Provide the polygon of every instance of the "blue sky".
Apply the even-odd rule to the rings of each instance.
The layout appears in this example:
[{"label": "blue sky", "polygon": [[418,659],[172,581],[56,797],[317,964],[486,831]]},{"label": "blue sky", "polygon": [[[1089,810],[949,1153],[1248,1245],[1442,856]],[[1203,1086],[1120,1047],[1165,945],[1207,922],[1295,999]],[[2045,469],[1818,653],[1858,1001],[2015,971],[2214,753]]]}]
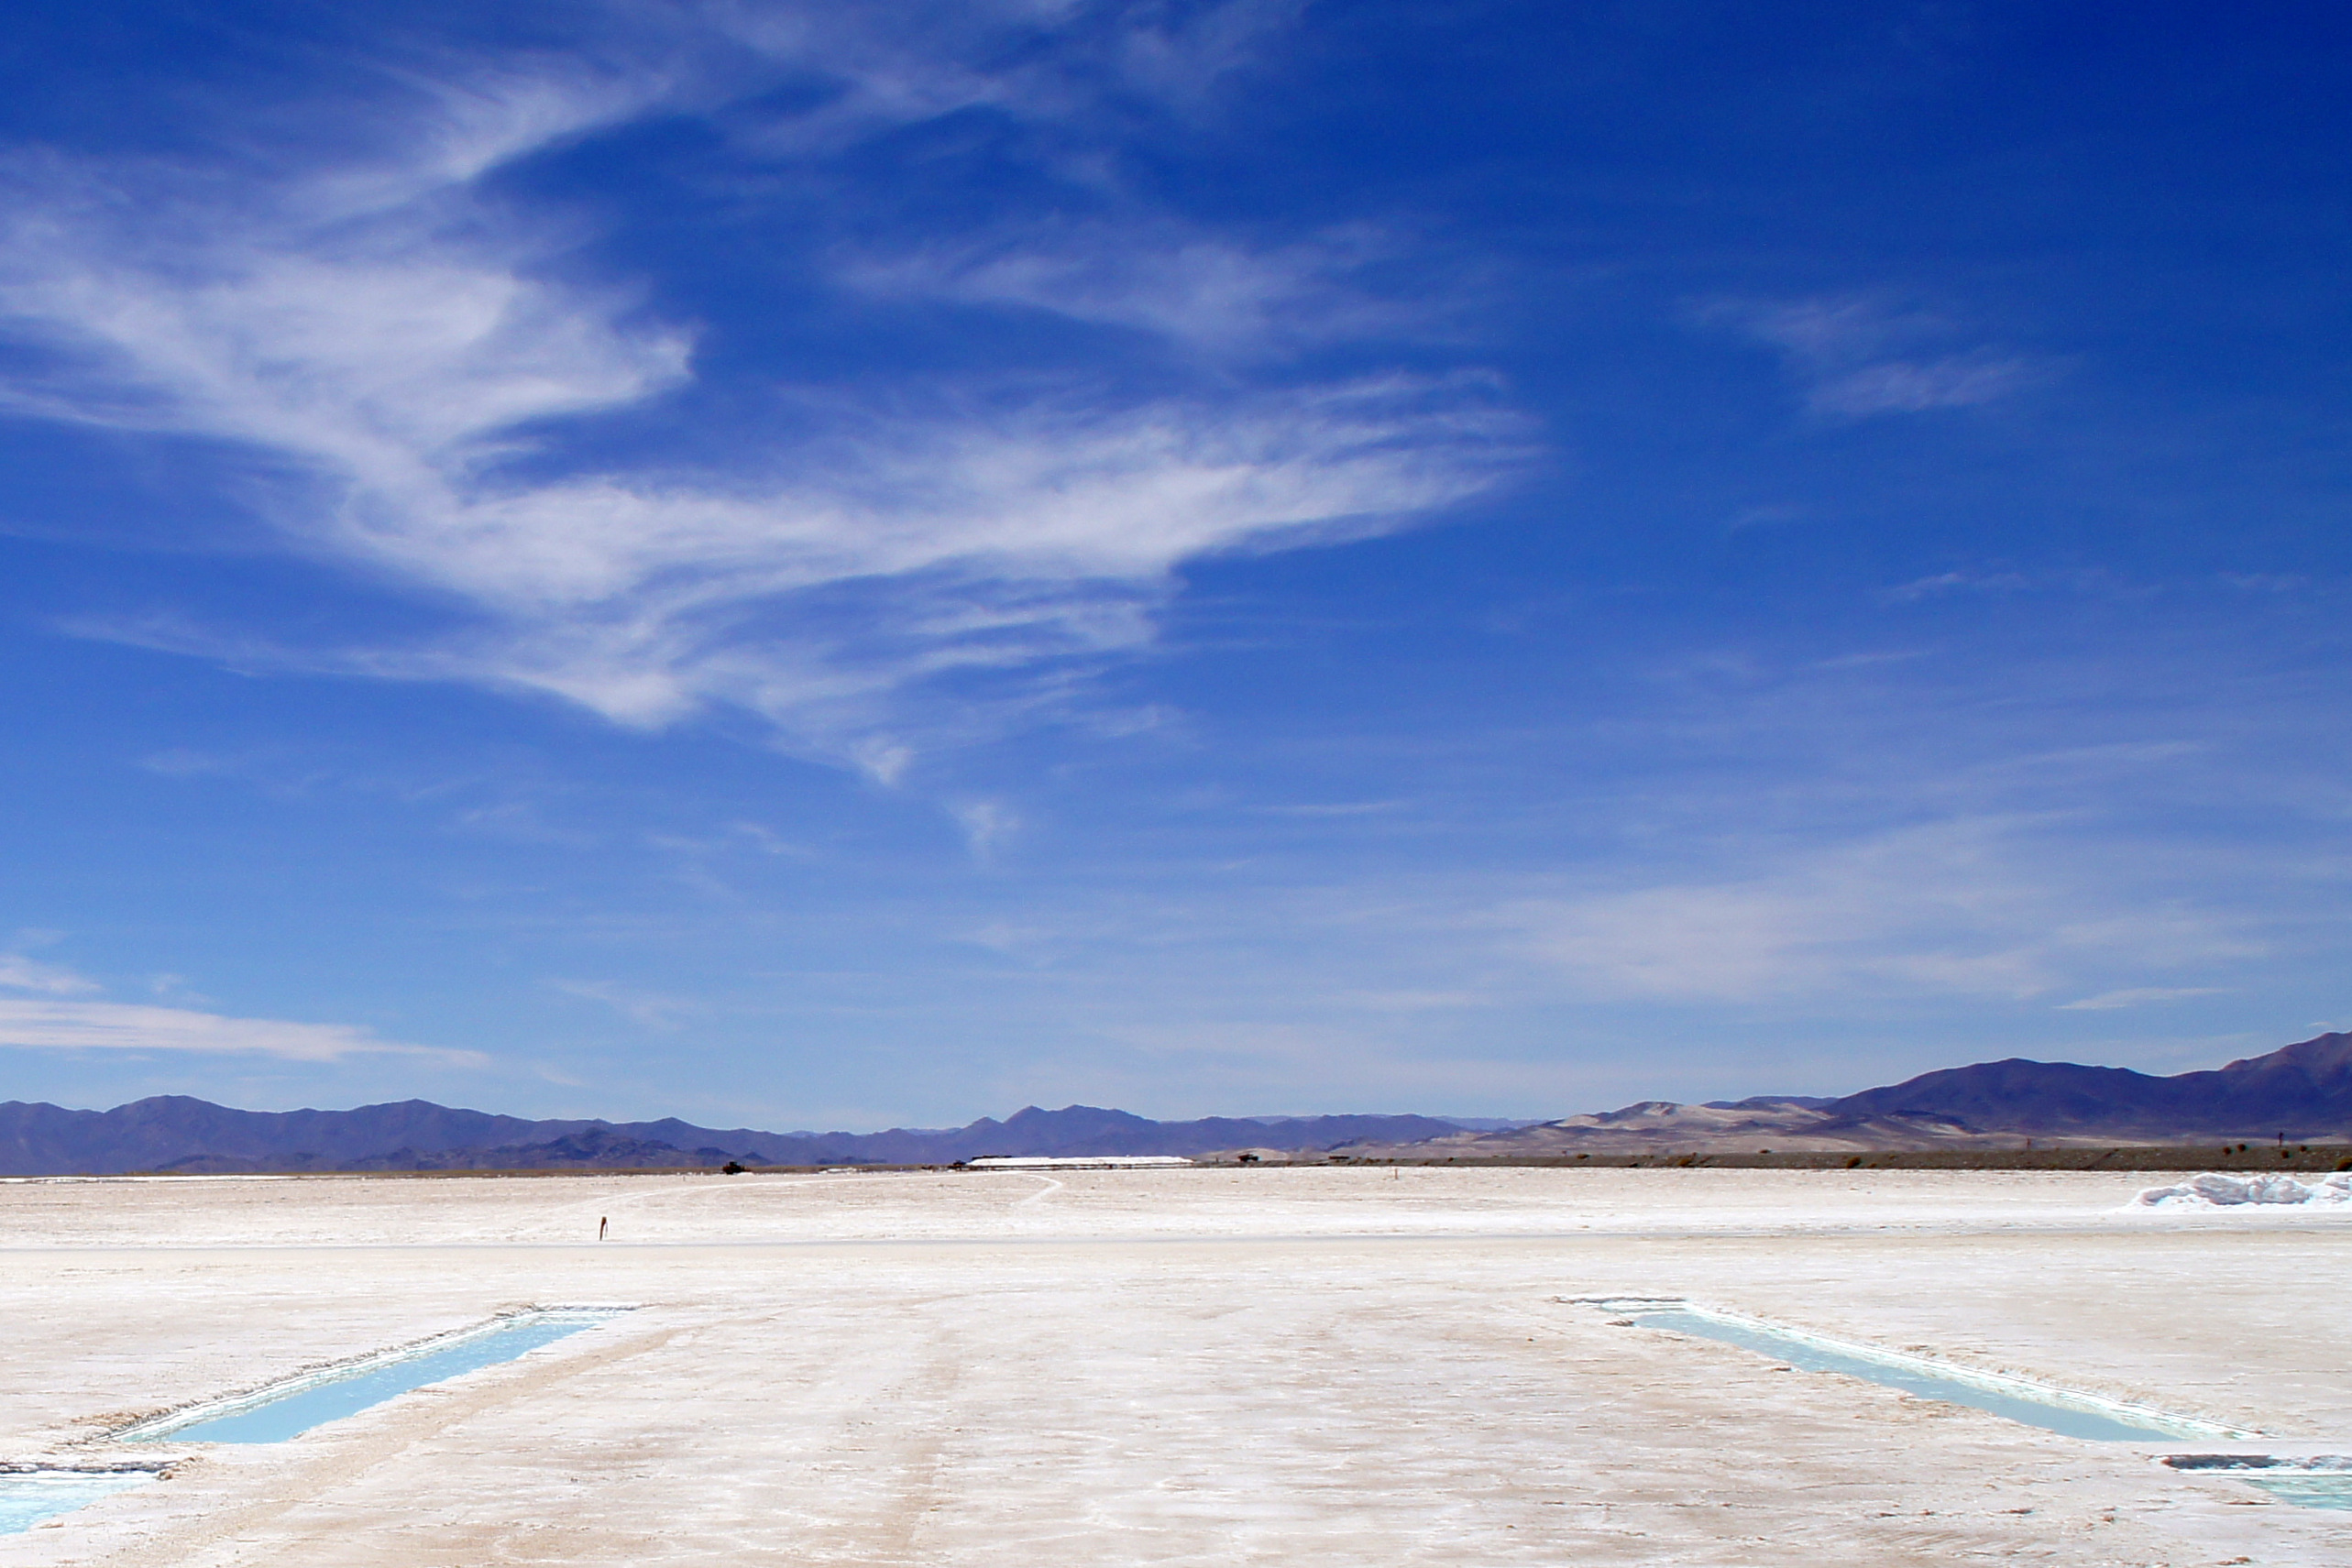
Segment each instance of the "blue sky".
[{"label": "blue sky", "polygon": [[2352,1021],[2347,948],[2346,148],[2352,25],[2336,8],[1984,5],[1087,4],[96,4],[34,5],[0,56],[0,1096],[94,1106],[168,1091],[266,1108],[422,1096],[498,1110],[786,1127],[935,1124],[1077,1100],[1160,1115],[1370,1110],[1544,1116],[1643,1099],[1843,1091],[2013,1054],[2180,1071]]}]

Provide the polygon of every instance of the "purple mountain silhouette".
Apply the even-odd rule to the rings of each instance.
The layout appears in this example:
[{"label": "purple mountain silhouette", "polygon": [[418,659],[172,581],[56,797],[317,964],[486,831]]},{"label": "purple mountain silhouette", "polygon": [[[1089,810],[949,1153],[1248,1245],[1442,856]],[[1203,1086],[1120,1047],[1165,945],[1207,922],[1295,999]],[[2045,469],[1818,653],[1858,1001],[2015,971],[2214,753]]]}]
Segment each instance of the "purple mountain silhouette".
[{"label": "purple mountain silhouette", "polygon": [[[1072,1105],[1055,1112],[1029,1106],[1001,1121],[984,1118],[960,1128],[819,1134],[708,1129],[675,1119],[638,1123],[521,1119],[412,1101],[340,1111],[248,1112],[169,1095],[94,1113],[17,1101],[0,1104],[0,1174],[519,1168],[615,1168],[726,1164],[945,1164],[991,1155],[1195,1154],[1247,1146],[1323,1149],[1358,1145],[1400,1147],[1463,1133],[1458,1124],[1420,1115],[1342,1115],[1159,1122],[1115,1110]],[[2214,1069],[2161,1077],[2119,1069],[2009,1059],[1936,1071],[1836,1100],[1753,1101],[1718,1104],[1718,1110],[1792,1102],[1830,1113],[1838,1125],[1938,1122],[1971,1131],[2158,1143],[2275,1137],[2303,1141],[2352,1136],[2352,1033],[2332,1033]],[[1515,1135],[1488,1134],[1476,1141],[1500,1147]]]},{"label": "purple mountain silhouette", "polygon": [[247,1112],[181,1096],[166,1095],[96,1113],[17,1101],[0,1104],[0,1175],[163,1171],[195,1173],[357,1169],[533,1168],[720,1165],[733,1158],[754,1164],[946,1164],[988,1155],[1192,1154],[1243,1146],[1322,1148],[1369,1139],[1407,1143],[1460,1130],[1452,1123],[1412,1114],[1157,1122],[1119,1111],[1073,1105],[1054,1112],[1029,1106],[1001,1122],[987,1117],[956,1129],[896,1129],[873,1134],[819,1134],[708,1129],[675,1119],[621,1124],[587,1120],[527,1120],[413,1101],[339,1111]]},{"label": "purple mountain silhouette", "polygon": [[2104,1136],[2162,1142],[2197,1138],[2335,1137],[2352,1133],[2352,1033],[2332,1033],[2216,1069],[2159,1078],[2126,1069],[2009,1059],[1930,1072],[1895,1085],[1865,1091],[1832,1102],[1829,1108],[1856,1118],[1907,1113],[1945,1116],[1977,1131]]}]

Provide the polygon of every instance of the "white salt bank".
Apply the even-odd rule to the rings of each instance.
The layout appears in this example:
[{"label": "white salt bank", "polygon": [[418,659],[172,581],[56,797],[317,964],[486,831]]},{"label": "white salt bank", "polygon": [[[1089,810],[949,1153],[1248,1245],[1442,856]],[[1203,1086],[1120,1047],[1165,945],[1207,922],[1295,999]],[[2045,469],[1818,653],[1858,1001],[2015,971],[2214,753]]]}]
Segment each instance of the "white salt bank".
[{"label": "white salt bank", "polygon": [[2203,1173],[2178,1183],[2143,1190],[2134,1201],[2136,1206],[2157,1208],[2215,1208],[2251,1205],[2352,1208],[2352,1172],[2337,1172],[2308,1184],[2288,1174]]},{"label": "white salt bank", "polygon": [[[0,1540],[0,1564],[405,1568],[463,1564],[2315,1564],[2352,1562],[2352,1514],[2328,1505],[2352,1445],[2352,1391],[2336,1335],[2311,1330],[2352,1292],[2352,1237],[2341,1205],[2135,1206],[2149,1179],[2126,1174],[1231,1168],[709,1177],[28,1183],[0,1188],[0,1302],[11,1329],[8,1378],[0,1381],[0,1466],[16,1475],[153,1464],[159,1479],[92,1493]],[[511,1356],[422,1382],[272,1441],[203,1442],[195,1417],[577,1302],[634,1308]],[[1788,1357],[1821,1345],[1916,1389],[2058,1389],[2085,1409],[2161,1413],[2140,1432],[2089,1438]],[[1729,1343],[1574,1299],[1683,1303],[1773,1334]]]}]

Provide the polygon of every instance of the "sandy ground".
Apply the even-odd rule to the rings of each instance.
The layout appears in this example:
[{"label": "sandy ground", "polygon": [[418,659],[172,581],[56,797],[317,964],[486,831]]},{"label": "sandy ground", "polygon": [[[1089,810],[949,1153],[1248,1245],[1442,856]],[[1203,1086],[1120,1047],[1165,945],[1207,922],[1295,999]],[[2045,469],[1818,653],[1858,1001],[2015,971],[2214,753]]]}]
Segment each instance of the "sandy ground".
[{"label": "sandy ground", "polygon": [[[1558,1299],[1588,1293],[1681,1294],[1817,1330],[2039,1376],[2269,1433],[2286,1450],[2352,1452],[2352,1385],[2341,1329],[2352,1289],[2352,1214],[2118,1212],[2147,1177],[2058,1173],[1292,1169],[1122,1173],[0,1183],[0,1299],[7,1326],[0,1461],[178,1457],[174,1475],[0,1542],[0,1563],[483,1568],[490,1564],[1513,1564],[2342,1563],[2352,1561],[2352,1515],[2295,1508],[2227,1478],[2164,1470],[2147,1448],[2081,1442],[1609,1319]],[[636,1303],[608,1326],[273,1446],[118,1445],[111,1425],[533,1304]]]}]

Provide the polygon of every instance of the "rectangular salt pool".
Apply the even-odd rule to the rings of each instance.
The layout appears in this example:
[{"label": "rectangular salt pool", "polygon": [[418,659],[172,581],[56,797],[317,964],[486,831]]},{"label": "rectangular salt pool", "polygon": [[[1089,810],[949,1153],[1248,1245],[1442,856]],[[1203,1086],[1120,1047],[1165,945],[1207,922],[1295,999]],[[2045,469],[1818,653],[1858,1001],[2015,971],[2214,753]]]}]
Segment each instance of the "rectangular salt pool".
[{"label": "rectangular salt pool", "polygon": [[2298,1461],[2230,1455],[2180,1454],[2168,1457],[2164,1464],[2177,1470],[2210,1472],[2249,1485],[2296,1506],[2339,1511],[2352,1511],[2352,1458],[2330,1457]]},{"label": "rectangular salt pool", "polygon": [[37,1471],[0,1474],[0,1535],[25,1531],[44,1521],[156,1478],[150,1471],[82,1472],[67,1471]]},{"label": "rectangular salt pool", "polygon": [[2251,1470],[2233,1475],[2232,1478],[2255,1486],[2296,1506],[2352,1512],[2352,1474],[2288,1469],[2268,1472]]},{"label": "rectangular salt pool", "polygon": [[142,1423],[116,1434],[124,1440],[259,1443],[280,1442],[422,1387],[514,1359],[531,1350],[607,1321],[626,1309],[577,1309],[520,1313],[484,1327],[297,1378],[247,1394]]},{"label": "rectangular salt pool", "polygon": [[1929,1358],[1837,1341],[1676,1299],[1593,1298],[1580,1303],[1626,1314],[1636,1324],[1732,1343],[1808,1371],[1827,1371],[1860,1377],[1919,1397],[1966,1406],[2064,1435],[2094,1441],[2170,1442],[2184,1439],[2243,1439],[2253,1434],[2006,1375],[1956,1367]]}]

